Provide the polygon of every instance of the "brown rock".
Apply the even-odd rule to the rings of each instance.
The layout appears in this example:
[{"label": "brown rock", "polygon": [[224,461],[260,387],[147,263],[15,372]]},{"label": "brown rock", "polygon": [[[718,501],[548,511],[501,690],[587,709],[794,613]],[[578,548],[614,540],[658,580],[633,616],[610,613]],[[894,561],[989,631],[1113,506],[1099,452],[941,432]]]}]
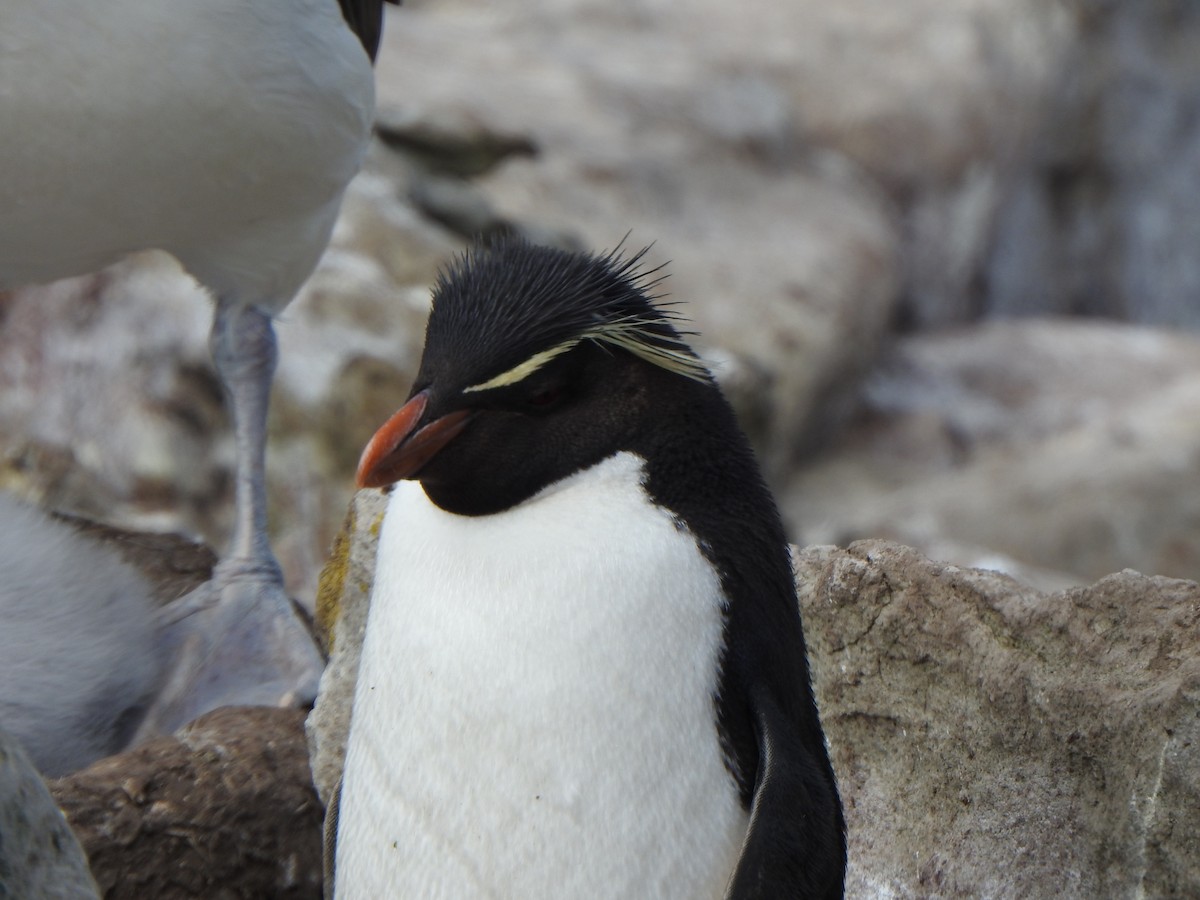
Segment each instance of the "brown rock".
[{"label": "brown rock", "polygon": [[321,807],[310,779],[303,730],[304,711],[291,709],[225,708],[205,715],[172,736],[156,739],[130,752],[106,759],[83,771],[51,783],[51,789],[88,854],[94,874],[105,898],[172,900],[176,898],[319,898],[321,894]]}]

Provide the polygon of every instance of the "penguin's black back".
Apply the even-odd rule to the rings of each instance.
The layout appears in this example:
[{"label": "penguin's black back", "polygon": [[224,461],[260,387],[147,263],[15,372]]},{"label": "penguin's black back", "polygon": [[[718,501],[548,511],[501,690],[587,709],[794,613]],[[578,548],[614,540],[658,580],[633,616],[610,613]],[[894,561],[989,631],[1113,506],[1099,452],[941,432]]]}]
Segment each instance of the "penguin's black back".
[{"label": "penguin's black back", "polygon": [[[846,855],[843,814],[813,692],[787,540],[774,500],[760,473],[754,454],[727,401],[715,384],[703,384],[660,371],[646,376],[664,380],[660,390],[674,402],[656,404],[658,419],[633,435],[628,448],[646,459],[647,491],[656,503],[672,511],[695,536],[702,552],[718,572],[728,603],[715,706],[717,729],[725,757],[745,808],[750,809],[761,780],[760,715],[775,717],[786,745],[782,766],[799,768],[775,776],[796,781],[795,800],[806,800],[810,808],[758,809],[757,816],[771,815],[770,829],[792,833],[775,842],[781,847],[809,847],[805,856],[778,860],[768,870],[790,869],[789,883],[807,883],[806,897],[841,897]],[[743,896],[779,897],[769,884]]]}]

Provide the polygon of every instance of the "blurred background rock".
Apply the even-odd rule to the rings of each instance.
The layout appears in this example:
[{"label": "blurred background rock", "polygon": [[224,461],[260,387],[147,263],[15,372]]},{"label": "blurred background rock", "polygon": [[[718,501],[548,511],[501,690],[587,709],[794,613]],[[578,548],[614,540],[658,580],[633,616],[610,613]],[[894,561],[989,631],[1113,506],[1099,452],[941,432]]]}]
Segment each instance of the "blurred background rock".
[{"label": "blurred background rock", "polygon": [[[670,296],[681,301],[765,462],[795,539],[809,544],[888,536],[953,562],[1001,568],[1049,588],[1095,579],[1123,567],[1195,579],[1200,561],[1200,313],[1200,10],[1188,0],[754,0],[719,2],[541,0],[515,8],[457,0],[409,0],[390,16],[379,64],[379,135],[319,271],[279,322],[280,355],[269,458],[272,532],[291,590],[310,604],[321,564],[345,511],[358,449],[404,396],[417,364],[430,286],[438,266],[473,234],[511,226],[538,240],[599,249],[654,243],[649,263],[670,262]],[[168,257],[149,253],[93,277],[0,295],[0,483],[48,506],[134,528],[183,531],[225,545],[233,443],[206,347],[210,305]]]}]

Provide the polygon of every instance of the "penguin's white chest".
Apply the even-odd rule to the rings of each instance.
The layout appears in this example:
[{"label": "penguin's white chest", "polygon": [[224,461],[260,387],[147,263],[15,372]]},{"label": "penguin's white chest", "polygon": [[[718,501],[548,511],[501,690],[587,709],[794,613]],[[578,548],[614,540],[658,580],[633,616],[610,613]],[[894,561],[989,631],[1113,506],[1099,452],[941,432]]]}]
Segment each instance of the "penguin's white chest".
[{"label": "penguin's white chest", "polygon": [[358,681],[342,792],[336,870],[340,898],[696,898],[721,897],[748,825],[732,778],[723,764],[715,723],[714,695],[722,640],[722,597],[718,578],[685,528],[650,502],[641,486],[642,460],[624,452],[557,484],[511,511],[478,518],[449,515],[431,504],[418,484],[402,482],[392,494],[379,544],[377,573]]}]

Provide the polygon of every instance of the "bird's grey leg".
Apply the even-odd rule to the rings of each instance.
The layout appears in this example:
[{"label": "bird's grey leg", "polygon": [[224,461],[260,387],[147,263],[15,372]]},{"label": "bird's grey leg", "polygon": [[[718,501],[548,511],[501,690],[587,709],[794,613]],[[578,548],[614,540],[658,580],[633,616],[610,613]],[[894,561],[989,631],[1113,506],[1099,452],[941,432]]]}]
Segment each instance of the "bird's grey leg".
[{"label": "bird's grey leg", "polygon": [[227,705],[300,705],[312,702],[324,663],[306,625],[301,621],[283,587],[281,570],[272,552],[267,533],[265,459],[268,398],[277,355],[271,317],[257,309],[224,299],[217,302],[211,338],[212,358],[228,395],[236,440],[236,515],[229,550],[214,572],[212,581],[164,612],[164,627],[172,632],[164,639],[176,649],[176,664],[143,732],[170,731],[209,709]]},{"label": "bird's grey leg", "polygon": [[282,575],[269,545],[267,530],[265,471],[265,449],[269,394],[277,359],[277,350],[273,327],[269,316],[254,308],[220,300],[217,305],[210,341],[212,358],[229,397],[236,443],[235,517],[228,557],[221,562],[220,575],[229,581],[244,578],[282,582]]}]

